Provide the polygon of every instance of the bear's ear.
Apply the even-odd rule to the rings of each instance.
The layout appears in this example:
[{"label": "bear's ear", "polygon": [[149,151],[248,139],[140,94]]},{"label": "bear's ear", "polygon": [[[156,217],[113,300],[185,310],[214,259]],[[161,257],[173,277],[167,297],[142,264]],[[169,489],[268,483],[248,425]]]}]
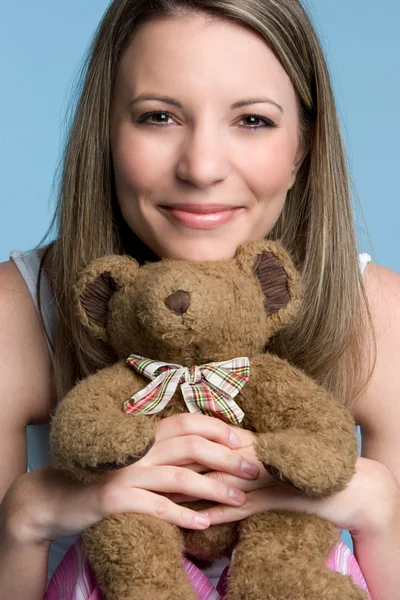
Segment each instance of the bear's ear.
[{"label": "bear's ear", "polygon": [[278,320],[277,325],[282,326],[290,322],[299,309],[301,292],[300,277],[289,255],[278,242],[267,240],[259,240],[244,243],[238,248],[235,259],[241,269],[252,275],[257,279],[264,297],[264,308],[267,316]]},{"label": "bear's ear", "polygon": [[139,267],[138,262],[129,256],[110,255],[94,260],[84,269],[74,287],[75,300],[80,320],[93,336],[108,342],[107,325],[110,299],[116,291],[129,285],[135,280]]}]

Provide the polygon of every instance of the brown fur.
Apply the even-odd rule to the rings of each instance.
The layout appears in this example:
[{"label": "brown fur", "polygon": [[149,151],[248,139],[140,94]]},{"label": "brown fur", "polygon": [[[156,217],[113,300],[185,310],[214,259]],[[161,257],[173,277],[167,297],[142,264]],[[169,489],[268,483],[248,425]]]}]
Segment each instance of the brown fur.
[{"label": "brown fur", "polygon": [[[250,357],[251,379],[236,399],[246,415],[241,426],[259,433],[256,448],[258,457],[274,477],[308,496],[323,497],[344,489],[354,473],[357,454],[357,441],[351,416],[325,390],[287,362],[265,351],[268,340],[294,318],[300,307],[300,281],[289,256],[278,243],[263,240],[241,244],[234,260],[215,262],[174,261],[166,259],[140,267],[128,257],[105,257],[89,265],[76,286],[77,307],[81,319],[94,335],[108,342],[121,360],[78,383],[58,407],[52,424],[51,441],[55,463],[81,482],[101,481],[102,471],[125,466],[140,459],[150,448],[154,440],[157,420],[187,410],[179,389],[162,413],[152,417],[123,413],[123,402],[150,383],[126,366],[126,358],[133,353],[157,360],[191,366],[243,356]],[[230,568],[227,600],[313,600],[345,598],[359,600],[366,599],[365,594],[346,577],[333,573],[323,565],[338,539],[337,527],[316,516],[274,509],[236,523],[214,526],[204,531],[181,530],[156,518],[135,514],[118,515],[105,520],[83,533],[85,548],[100,585],[109,600],[149,600],[154,598],[196,600],[185,574],[181,559],[182,551],[201,564],[235,551]],[[203,501],[190,505],[197,510],[213,504]]]}]

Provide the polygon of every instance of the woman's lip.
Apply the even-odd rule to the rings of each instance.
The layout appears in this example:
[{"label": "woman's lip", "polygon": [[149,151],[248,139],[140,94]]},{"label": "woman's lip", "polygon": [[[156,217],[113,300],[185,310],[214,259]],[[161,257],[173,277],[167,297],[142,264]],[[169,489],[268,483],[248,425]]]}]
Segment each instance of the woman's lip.
[{"label": "woman's lip", "polygon": [[205,230],[215,229],[230,221],[244,207],[228,207],[220,205],[201,205],[196,208],[194,204],[189,206],[180,205],[179,208],[172,206],[159,206],[165,213],[176,222],[187,227],[195,229],[207,229]]},{"label": "woman's lip", "polygon": [[161,206],[163,208],[182,211],[196,213],[210,213],[223,212],[223,211],[235,209],[240,207],[234,205],[212,204],[207,204],[209,205],[203,203],[199,204],[186,204],[176,204]]}]

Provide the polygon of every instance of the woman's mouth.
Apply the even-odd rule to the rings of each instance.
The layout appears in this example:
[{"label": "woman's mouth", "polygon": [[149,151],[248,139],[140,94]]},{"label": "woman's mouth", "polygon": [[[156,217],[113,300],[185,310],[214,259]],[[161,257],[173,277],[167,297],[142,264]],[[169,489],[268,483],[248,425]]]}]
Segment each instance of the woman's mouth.
[{"label": "woman's mouth", "polygon": [[181,225],[195,229],[204,229],[206,230],[215,229],[231,221],[239,212],[243,210],[243,206],[210,205],[200,204],[181,204],[179,205],[159,206],[160,210],[170,218]]}]

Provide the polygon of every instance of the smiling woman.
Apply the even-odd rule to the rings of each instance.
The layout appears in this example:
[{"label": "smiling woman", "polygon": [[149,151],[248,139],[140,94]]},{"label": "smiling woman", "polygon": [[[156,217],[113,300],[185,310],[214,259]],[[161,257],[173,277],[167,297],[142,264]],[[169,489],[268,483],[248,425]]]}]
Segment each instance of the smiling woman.
[{"label": "smiling woman", "polygon": [[[99,26],[86,59],[80,96],[65,149],[56,220],[56,241],[25,256],[13,254],[13,261],[0,265],[0,436],[3,441],[0,468],[0,593],[6,598],[44,600],[48,556],[53,571],[55,551],[66,552],[61,538],[76,535],[114,513],[133,512],[162,520],[166,541],[182,527],[195,530],[252,516],[271,508],[303,511],[322,516],[353,533],[356,555],[374,600],[397,600],[400,583],[398,564],[400,553],[400,444],[398,435],[400,376],[397,366],[400,355],[400,276],[370,263],[367,256],[357,254],[346,162],[329,73],[315,30],[299,0],[112,0]],[[232,261],[241,242],[266,238],[282,242],[301,274],[304,300],[299,318],[273,339],[268,349],[298,367],[349,407],[363,434],[363,454],[348,488],[332,497],[311,499],[285,487],[264,470],[254,451],[255,434],[205,415],[181,415],[160,420],[152,450],[130,467],[108,473],[99,485],[73,484],[63,472],[47,465],[45,455],[34,463],[32,472],[26,474],[25,428],[30,423],[49,422],[56,403],[80,380],[115,361],[115,355],[104,341],[94,340],[78,320],[72,294],[80,271],[99,256],[128,254],[142,264],[166,258],[199,261]],[[168,573],[161,589],[153,590],[143,566],[139,587],[128,591],[126,600],[179,600]],[[202,515],[179,504],[186,498],[203,498],[218,504]],[[245,589],[228,592],[229,600],[260,600],[247,594]],[[40,430],[41,442],[47,443],[48,429]],[[213,575],[217,581],[223,566],[217,563]],[[366,598],[358,589],[356,598]]]}]

